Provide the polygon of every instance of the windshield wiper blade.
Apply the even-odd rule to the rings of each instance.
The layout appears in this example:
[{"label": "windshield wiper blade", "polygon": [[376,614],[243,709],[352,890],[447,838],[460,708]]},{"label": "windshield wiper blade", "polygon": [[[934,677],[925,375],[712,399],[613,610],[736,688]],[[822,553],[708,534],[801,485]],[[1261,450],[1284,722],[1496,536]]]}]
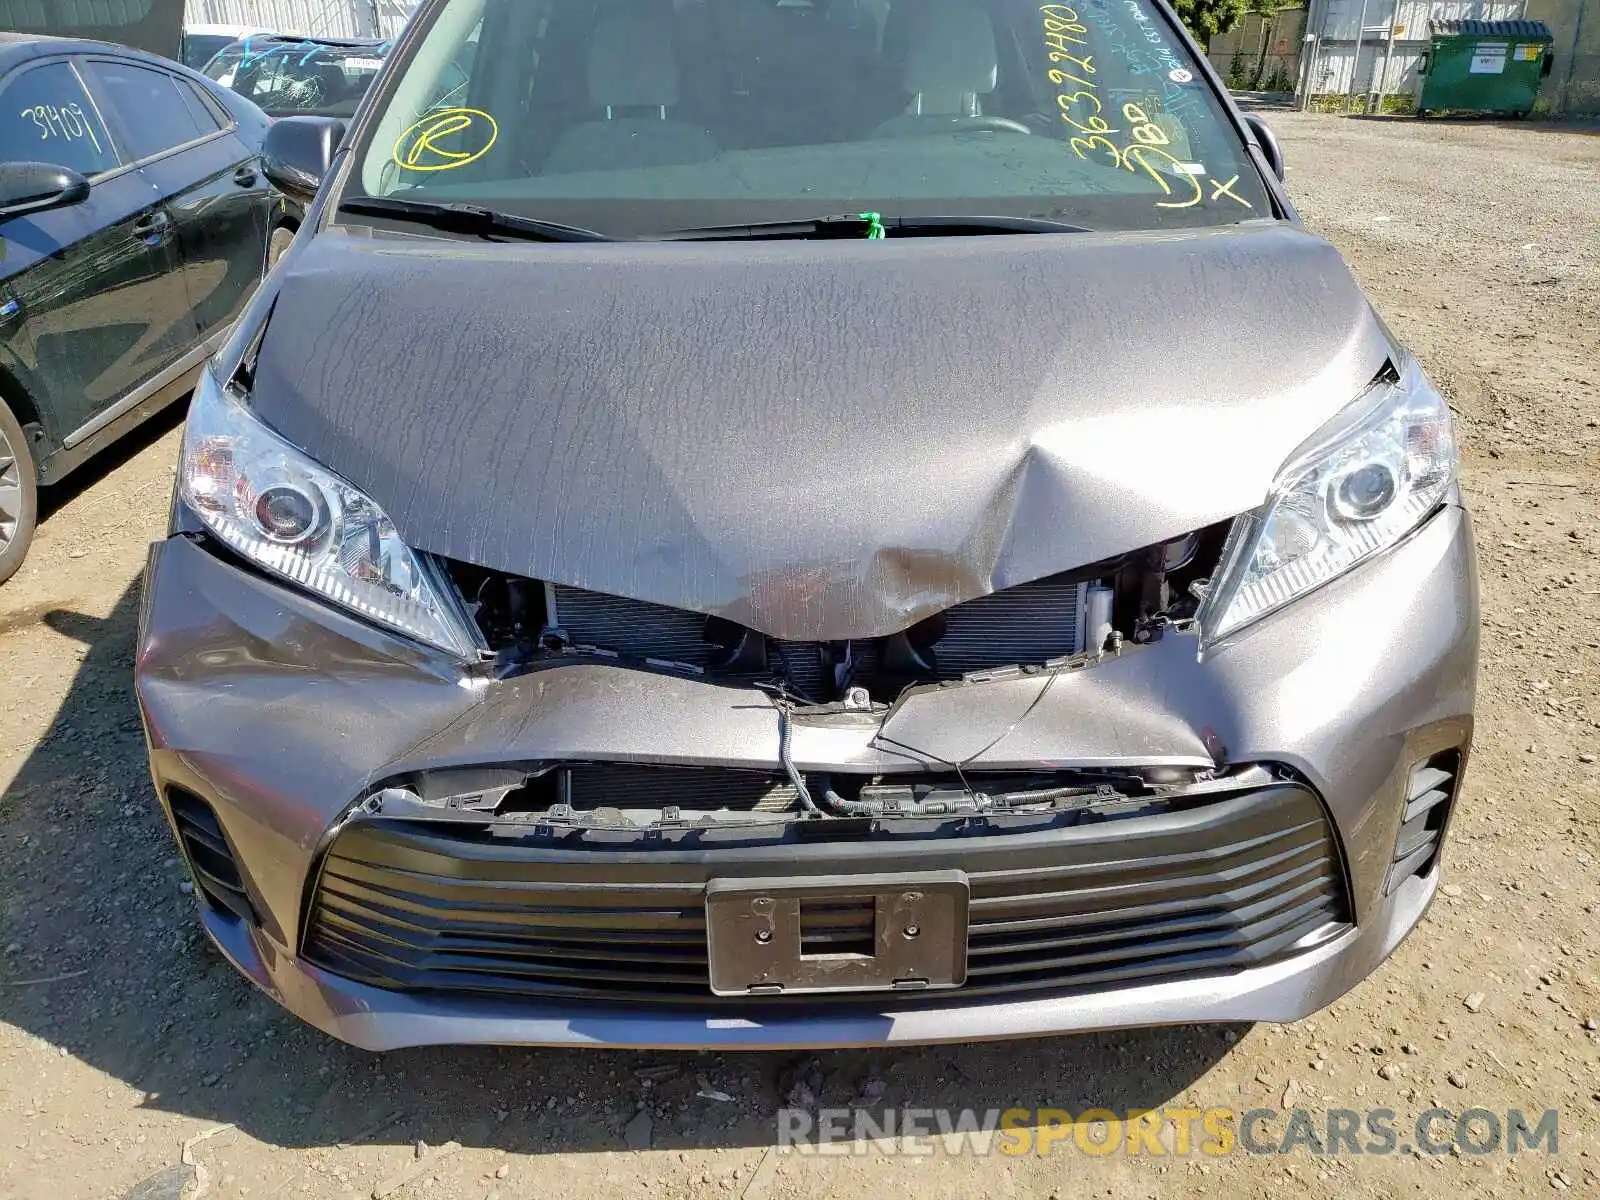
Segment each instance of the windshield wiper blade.
[{"label": "windshield wiper blade", "polygon": [[526,240],[557,242],[587,242],[612,240],[605,235],[593,230],[531,218],[471,204],[430,202],[387,197],[353,197],[342,201],[339,211],[378,216],[423,224],[435,229],[493,239],[497,235]]},{"label": "windshield wiper blade", "polygon": [[[1036,217],[972,214],[912,216],[876,216],[876,222],[888,236],[952,236],[994,234],[1080,233],[1092,231],[1082,226]],[[840,214],[812,219],[679,229],[651,235],[652,240],[816,239],[866,237],[874,226],[874,214]]]}]

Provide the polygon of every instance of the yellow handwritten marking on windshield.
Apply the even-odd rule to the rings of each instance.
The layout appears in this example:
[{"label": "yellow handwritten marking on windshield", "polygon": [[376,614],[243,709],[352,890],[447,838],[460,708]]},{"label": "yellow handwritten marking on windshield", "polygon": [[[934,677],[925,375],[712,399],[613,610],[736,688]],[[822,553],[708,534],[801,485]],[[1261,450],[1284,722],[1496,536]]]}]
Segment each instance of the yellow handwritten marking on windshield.
[{"label": "yellow handwritten marking on windshield", "polygon": [[[396,141],[392,156],[397,166],[410,171],[430,172],[457,169],[477,161],[489,152],[498,139],[498,124],[490,114],[474,108],[451,108],[430,113],[406,129]],[[470,131],[486,131],[487,136],[480,148],[468,150],[450,150],[442,144],[445,140]]]},{"label": "yellow handwritten marking on windshield", "polygon": [[1236,174],[1223,183],[1213,178],[1209,180],[1214,188],[1210,198],[1215,201],[1225,195],[1241,204],[1247,208],[1253,208],[1249,201],[1240,196],[1231,189],[1238,182],[1239,176]]},{"label": "yellow handwritten marking on windshield", "polygon": [[[1186,185],[1193,193],[1187,200],[1171,200],[1154,202],[1156,207],[1175,208],[1187,208],[1203,200],[1203,188],[1199,181],[1191,175],[1184,173],[1177,159],[1167,151],[1155,145],[1140,143],[1127,147],[1124,153],[1125,165],[1131,171],[1136,164],[1170,197],[1174,194],[1169,178]],[[1166,161],[1177,175],[1159,171],[1149,161],[1149,155],[1155,155]]]},{"label": "yellow handwritten marking on windshield", "polygon": [[[1067,142],[1080,159],[1101,154],[1110,166],[1148,177],[1165,196],[1154,205],[1165,208],[1188,208],[1207,200],[1202,182],[1167,148],[1173,140],[1157,121],[1167,114],[1152,115],[1145,107],[1132,101],[1121,105],[1120,116],[1128,125],[1129,144],[1120,145],[1112,137],[1124,132],[1111,126],[1103,114],[1104,108],[1092,55],[1073,56],[1066,47],[1089,44],[1081,38],[1068,35],[1089,33],[1073,6],[1053,2],[1040,7],[1046,53],[1050,63],[1071,62],[1083,72],[1080,76],[1053,66],[1046,74],[1052,84],[1064,89],[1055,97],[1062,121],[1087,136],[1071,136]],[[1208,179],[1213,186],[1211,201],[1226,196],[1250,208],[1249,202],[1233,191],[1238,175],[1224,182]],[[1066,91],[1064,84],[1080,84],[1080,90]]]},{"label": "yellow handwritten marking on windshield", "polygon": [[1169,143],[1169,139],[1164,131],[1156,125],[1138,104],[1129,102],[1123,106],[1123,117],[1132,124],[1131,134],[1136,141],[1143,144],[1155,146],[1164,146]]}]

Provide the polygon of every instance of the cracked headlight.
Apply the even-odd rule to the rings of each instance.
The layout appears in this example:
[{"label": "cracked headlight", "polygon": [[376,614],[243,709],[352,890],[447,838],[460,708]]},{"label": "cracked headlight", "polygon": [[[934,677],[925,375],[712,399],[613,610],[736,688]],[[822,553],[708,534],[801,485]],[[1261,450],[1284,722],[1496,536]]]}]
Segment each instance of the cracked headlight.
[{"label": "cracked headlight", "polygon": [[208,366],[196,387],[187,418],[180,467],[180,497],[218,539],[250,561],[354,613],[463,658],[472,655],[475,645],[444,601],[441,590],[377,504],[351,484],[320,465],[259,422],[231,390],[221,386]]},{"label": "cracked headlight", "polygon": [[1451,415],[1447,403],[1429,383],[1414,358],[1404,358],[1399,379],[1377,383],[1294,454],[1278,474],[1266,504],[1235,522],[1215,580],[1198,616],[1206,641],[1215,640],[1290,602],[1397,543],[1435,511],[1456,479],[1458,460]]}]

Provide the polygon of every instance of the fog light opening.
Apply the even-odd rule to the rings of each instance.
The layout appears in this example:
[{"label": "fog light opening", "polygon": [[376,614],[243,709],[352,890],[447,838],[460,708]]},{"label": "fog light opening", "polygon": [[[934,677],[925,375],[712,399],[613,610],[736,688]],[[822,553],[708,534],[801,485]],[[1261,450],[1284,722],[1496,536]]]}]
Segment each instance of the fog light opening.
[{"label": "fog light opening", "polygon": [[1462,757],[1459,749],[1453,749],[1432,756],[1415,766],[1409,777],[1405,804],[1384,894],[1392,894],[1406,879],[1427,876],[1434,869],[1459,783]]}]

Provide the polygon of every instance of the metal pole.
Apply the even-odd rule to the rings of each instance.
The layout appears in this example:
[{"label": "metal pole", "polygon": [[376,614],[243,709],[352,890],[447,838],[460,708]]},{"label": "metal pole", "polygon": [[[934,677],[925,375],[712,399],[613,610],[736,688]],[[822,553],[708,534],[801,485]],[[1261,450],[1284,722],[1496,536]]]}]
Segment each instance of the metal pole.
[{"label": "metal pole", "polygon": [[1318,39],[1314,33],[1308,32],[1303,35],[1301,46],[1301,60],[1299,77],[1297,83],[1297,111],[1305,112],[1308,108],[1312,83],[1315,73]]},{"label": "metal pole", "polygon": [[1357,27],[1350,73],[1350,79],[1344,106],[1344,112],[1349,113],[1355,92],[1360,56],[1364,38],[1367,7],[1367,0],[1362,0]]},{"label": "metal pole", "polygon": [[1390,18],[1386,47],[1381,75],[1379,81],[1375,111],[1381,116],[1383,110],[1383,105],[1388,93],[1389,81],[1394,47],[1396,19],[1400,8],[1397,0]]},{"label": "metal pole", "polygon": [[1315,39],[1316,21],[1320,11],[1320,0],[1309,0],[1305,25],[1300,46],[1300,56],[1296,84],[1296,110],[1304,112],[1308,106],[1310,82],[1312,78],[1312,49]]}]

